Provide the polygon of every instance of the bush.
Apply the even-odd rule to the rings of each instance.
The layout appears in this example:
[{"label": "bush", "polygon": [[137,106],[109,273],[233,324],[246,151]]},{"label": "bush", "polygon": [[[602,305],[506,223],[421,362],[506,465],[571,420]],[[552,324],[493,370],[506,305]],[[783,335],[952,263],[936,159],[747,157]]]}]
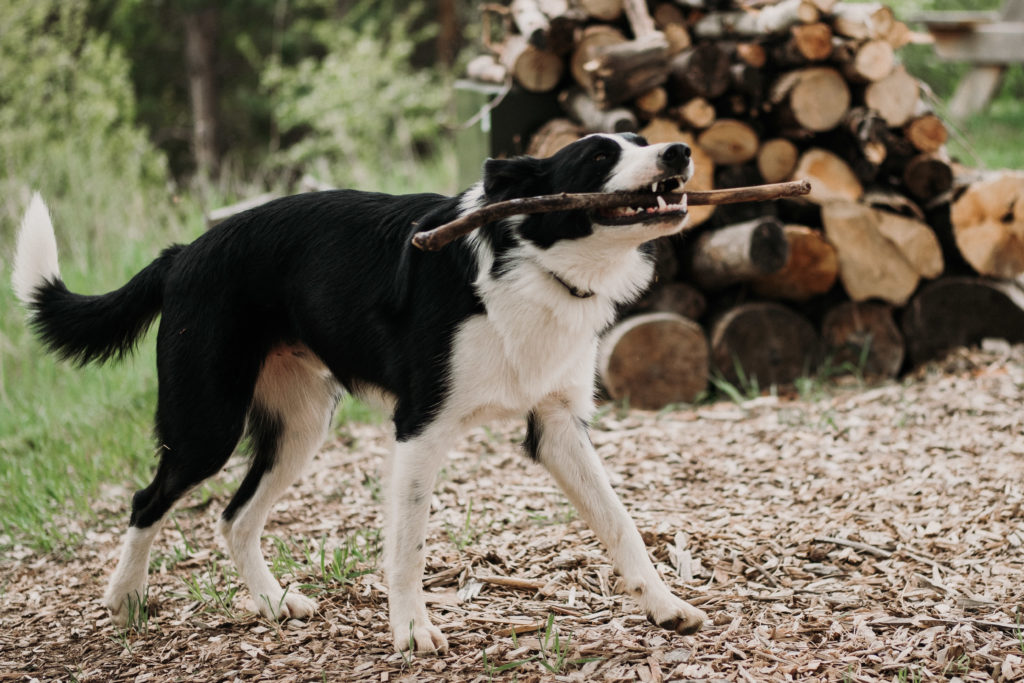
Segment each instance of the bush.
[{"label": "bush", "polygon": [[316,24],[317,35],[329,52],[321,59],[307,58],[291,68],[274,62],[263,72],[262,83],[271,102],[274,118],[283,135],[299,140],[275,154],[271,161],[280,167],[301,167],[332,182],[350,186],[367,186],[383,175],[400,174],[410,167],[421,151],[430,150],[441,131],[441,112],[447,98],[443,81],[436,71],[414,70],[409,63],[417,43],[425,38],[424,31],[412,29],[421,9],[419,5],[397,13],[364,1],[339,19]]}]

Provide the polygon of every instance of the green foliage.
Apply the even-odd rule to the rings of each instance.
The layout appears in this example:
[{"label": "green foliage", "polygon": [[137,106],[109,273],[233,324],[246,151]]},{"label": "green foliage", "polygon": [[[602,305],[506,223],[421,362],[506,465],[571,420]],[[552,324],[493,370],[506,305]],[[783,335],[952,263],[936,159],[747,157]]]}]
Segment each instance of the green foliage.
[{"label": "green foliage", "polygon": [[440,133],[440,114],[447,97],[437,72],[413,69],[409,62],[417,43],[426,37],[424,31],[413,29],[420,5],[400,12],[382,11],[380,7],[364,1],[340,19],[318,23],[314,29],[329,52],[321,59],[307,58],[292,67],[274,61],[264,72],[262,81],[281,132],[298,136],[299,140],[276,155],[274,161],[283,166],[311,167],[315,173],[345,186],[365,186],[366,180],[384,173],[401,173]]}]

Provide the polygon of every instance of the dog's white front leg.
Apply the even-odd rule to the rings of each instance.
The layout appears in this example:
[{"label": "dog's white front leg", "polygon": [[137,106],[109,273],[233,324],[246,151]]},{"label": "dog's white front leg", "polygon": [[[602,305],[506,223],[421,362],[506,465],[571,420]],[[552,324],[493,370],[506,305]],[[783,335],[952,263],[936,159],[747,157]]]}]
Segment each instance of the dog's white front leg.
[{"label": "dog's white front leg", "polygon": [[538,405],[531,413],[531,434],[528,442],[535,451],[534,455],[550,472],[580,514],[608,550],[615,566],[623,579],[625,590],[636,599],[652,623],[681,634],[690,634],[700,630],[706,618],[703,612],[675,596],[659,576],[650,559],[642,539],[632,519],[612,488],[606,472],[590,441],[587,425],[580,415],[586,411],[574,411],[569,401],[562,397],[556,397]]},{"label": "dog's white front leg", "polygon": [[422,588],[422,577],[425,561],[425,544],[430,503],[435,479],[447,452],[448,440],[421,436],[414,439],[396,443],[386,494],[385,562],[389,596],[390,625],[395,647],[399,651],[412,649],[419,652],[447,651],[448,643],[441,631],[431,623],[427,613]]}]

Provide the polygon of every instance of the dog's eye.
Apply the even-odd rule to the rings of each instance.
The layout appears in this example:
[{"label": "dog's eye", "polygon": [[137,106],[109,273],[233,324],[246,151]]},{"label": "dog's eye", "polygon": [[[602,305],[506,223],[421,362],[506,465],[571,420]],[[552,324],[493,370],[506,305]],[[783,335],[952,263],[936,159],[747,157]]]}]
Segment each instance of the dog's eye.
[{"label": "dog's eye", "polygon": [[597,152],[593,157],[593,162],[601,162],[607,160],[609,155],[605,152]]}]

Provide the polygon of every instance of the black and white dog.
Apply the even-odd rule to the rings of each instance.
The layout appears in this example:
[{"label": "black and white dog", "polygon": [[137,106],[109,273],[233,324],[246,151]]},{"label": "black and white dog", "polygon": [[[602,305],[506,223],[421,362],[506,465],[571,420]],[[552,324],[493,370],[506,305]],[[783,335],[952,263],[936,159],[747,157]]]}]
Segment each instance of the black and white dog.
[{"label": "black and white dog", "polygon": [[21,225],[13,277],[14,290],[30,311],[31,323],[49,350],[81,364],[126,355],[158,314],[157,360],[159,383],[155,430],[161,457],[152,484],[134,494],[129,529],[104,599],[114,622],[123,624],[145,591],[149,551],[162,521],[179,497],[221,469],[245,434],[254,448],[249,469],[219,523],[229,552],[261,613],[270,618],[309,617],[316,604],[293,589],[284,591],[263,559],[259,539],[271,506],[298,476],[324,439],[342,389],[386,400],[393,410],[396,443],[386,497],[385,558],[392,640],[397,649],[446,650],[447,639],[428,617],[421,586],[431,489],[452,442],[470,427],[491,419],[527,415],[527,455],[547,468],[610,553],[626,588],[653,623],[686,635],[700,629],[704,613],[674,596],[654,569],[636,527],[612,489],[587,434],[593,408],[595,359],[599,335],[612,321],[617,305],[637,297],[651,281],[653,265],[646,243],[684,228],[686,205],[598,212],[572,211],[516,217],[491,224],[433,254],[413,248],[410,237],[494,201],[551,193],[639,190],[660,194],[680,187],[693,173],[689,147],[680,143],[650,145],[636,135],[590,135],[545,159],[487,160],[482,181],[456,197],[425,194],[400,196],[341,190],[289,196],[235,216],[188,244],[169,247],[120,289],[97,297],[70,293],[60,278],[53,228],[46,207],[36,194]]}]

